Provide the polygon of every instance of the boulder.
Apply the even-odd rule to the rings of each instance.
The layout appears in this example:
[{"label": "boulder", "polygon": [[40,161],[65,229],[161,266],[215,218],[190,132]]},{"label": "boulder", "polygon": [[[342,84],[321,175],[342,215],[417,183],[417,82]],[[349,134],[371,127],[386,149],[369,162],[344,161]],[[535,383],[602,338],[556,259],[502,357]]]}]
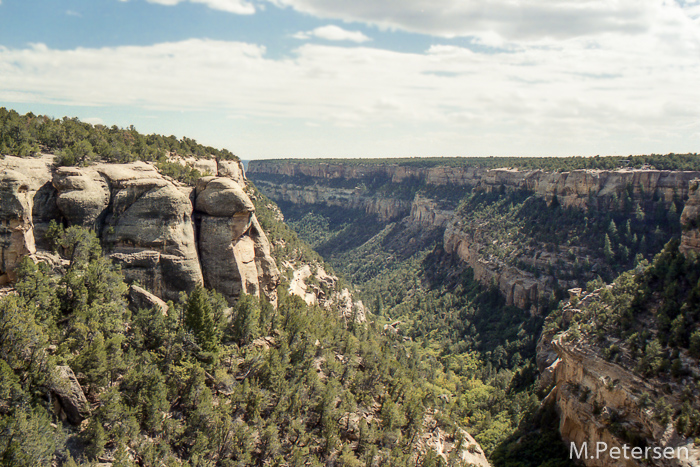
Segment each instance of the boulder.
[{"label": "boulder", "polygon": [[253,204],[240,185],[231,179],[216,177],[203,177],[197,184],[195,209],[211,216],[218,217],[230,217],[238,213],[249,212],[253,212],[255,209]]},{"label": "boulder", "polygon": [[59,417],[74,425],[78,425],[90,415],[90,407],[81,387],[71,368],[67,366],[56,366],[51,383],[51,391],[54,402],[54,409]]},{"label": "boulder", "polygon": [[169,308],[167,304],[162,300],[139,286],[131,285],[128,291],[128,296],[130,307],[133,311],[140,309],[147,309],[156,308],[160,310],[163,315],[167,315]]}]

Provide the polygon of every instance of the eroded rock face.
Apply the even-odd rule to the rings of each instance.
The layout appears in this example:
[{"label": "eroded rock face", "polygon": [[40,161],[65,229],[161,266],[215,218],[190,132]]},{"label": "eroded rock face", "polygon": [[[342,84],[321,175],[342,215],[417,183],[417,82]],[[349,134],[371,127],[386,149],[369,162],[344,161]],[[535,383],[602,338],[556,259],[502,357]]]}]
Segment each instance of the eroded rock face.
[{"label": "eroded rock face", "polygon": [[122,271],[127,282],[136,281],[163,299],[177,300],[180,291],[190,291],[202,281],[195,240],[192,218],[192,206],[187,193],[166,180],[149,164],[139,163],[117,165],[101,164],[88,168],[58,168],[54,178],[54,185],[58,191],[57,203],[60,212],[70,225],[81,225],[93,227],[102,238],[106,254],[122,267]]},{"label": "eroded rock face", "polygon": [[[203,162],[202,168],[215,171],[220,167],[224,177],[204,177],[197,190],[183,186],[161,175],[152,165],[142,162],[127,164],[99,164],[84,168],[66,167],[51,170],[52,156],[33,159],[6,158],[0,162],[0,249],[0,282],[14,280],[13,271],[23,256],[36,253],[34,225],[39,225],[42,240],[49,222],[54,219],[66,225],[80,225],[93,229],[101,238],[105,253],[120,266],[127,282],[138,282],[161,299],[177,300],[181,291],[190,291],[198,284],[204,283],[222,293],[232,302],[243,292],[264,296],[275,304],[279,274],[266,237],[255,218],[253,204],[237,181],[244,181],[242,169],[239,162],[218,163],[212,160]],[[198,232],[194,220],[195,215],[200,222]]]},{"label": "eroded rock face", "polygon": [[220,177],[204,177],[197,183],[195,208],[196,207],[199,226],[199,248],[205,285],[221,292],[231,304],[243,293],[259,296],[263,294],[271,303],[276,303],[276,286],[279,282],[279,273],[270,253],[267,240],[254,215],[254,206],[240,185],[230,178]]},{"label": "eroded rock face", "polygon": [[24,256],[35,253],[35,249],[32,220],[32,202],[27,178],[20,173],[13,170],[4,170],[0,175],[0,285],[7,283],[15,279],[14,271]]},{"label": "eroded rock face", "polygon": [[[536,359],[540,377],[540,390],[551,390],[542,404],[553,404],[559,418],[559,430],[566,443],[572,443],[580,454],[586,445],[590,458],[581,457],[583,464],[592,467],[636,467],[644,465],[687,467],[698,465],[700,461],[700,449],[691,438],[686,438],[676,431],[676,424],[672,415],[666,422],[659,418],[654,406],[662,398],[671,408],[671,413],[677,413],[684,403],[683,389],[693,377],[678,382],[661,376],[642,377],[633,370],[639,359],[630,353],[623,340],[612,339],[620,352],[614,362],[603,357],[607,343],[601,347],[592,336],[571,338],[568,334],[550,330],[543,333],[538,342]],[[562,324],[565,329],[573,322],[577,314],[599,299],[601,289],[591,292],[584,292],[580,289],[571,289],[568,294],[577,301],[565,301],[562,306]],[[674,453],[672,458],[653,458],[651,454],[644,459],[608,455],[611,448],[624,449],[634,447],[635,440],[650,448],[671,448]],[[596,443],[605,443],[608,451],[595,459]],[[682,350],[679,359],[688,359]],[[689,362],[688,368],[697,367]]]},{"label": "eroded rock face", "polygon": [[105,215],[110,201],[110,190],[106,179],[95,169],[82,169],[71,167],[61,167],[56,170],[53,179],[53,184],[58,192],[57,205],[60,212],[70,225],[79,225],[93,229],[97,229]]},{"label": "eroded rock face", "polygon": [[686,254],[691,251],[700,253],[700,180],[694,180],[690,182],[689,193],[689,197],[682,212],[680,220],[683,228],[681,243],[679,247],[680,251]]},{"label": "eroded rock face", "polygon": [[[664,385],[657,381],[642,378],[621,366],[604,360],[599,352],[584,343],[577,345],[558,338],[551,341],[551,346],[557,353],[558,359],[544,371],[545,376],[550,373],[554,387],[545,401],[554,403],[560,418],[559,429],[564,440],[575,445],[579,453],[586,445],[590,458],[581,458],[583,464],[592,467],[635,467],[646,465],[689,467],[700,461],[700,450],[694,444],[692,439],[686,439],[677,433],[673,421],[663,424],[654,414],[653,405],[657,399],[663,396],[674,406],[681,405],[680,397],[676,399],[664,392]],[[650,449],[672,448],[673,458],[654,459],[652,450],[646,460],[609,456],[610,449],[617,448],[622,452],[627,445],[628,452],[634,446],[623,437],[624,432],[643,440]],[[595,449],[598,443],[605,443],[608,451],[595,459]],[[651,398],[650,406],[643,404],[641,397],[645,395]]]}]

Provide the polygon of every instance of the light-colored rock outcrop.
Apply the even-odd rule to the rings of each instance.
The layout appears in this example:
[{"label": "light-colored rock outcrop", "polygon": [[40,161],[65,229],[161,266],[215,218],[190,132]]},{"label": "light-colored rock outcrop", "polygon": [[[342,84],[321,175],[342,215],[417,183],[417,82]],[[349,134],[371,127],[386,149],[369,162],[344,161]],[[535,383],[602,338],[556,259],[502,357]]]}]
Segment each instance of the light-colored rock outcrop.
[{"label": "light-colored rock outcrop", "polygon": [[243,293],[259,296],[262,292],[271,302],[276,303],[276,292],[275,288],[279,278],[279,274],[270,254],[269,245],[254,215],[254,205],[238,183],[229,178],[204,177],[197,183],[195,207],[200,221],[200,252],[205,285],[222,293],[231,304]]},{"label": "light-colored rock outcrop", "polygon": [[679,247],[680,251],[686,254],[691,251],[700,253],[700,180],[694,180],[690,183],[689,192],[689,197],[682,212],[680,220],[683,228],[681,243]]},{"label": "light-colored rock outcrop", "polygon": [[25,176],[13,170],[5,169],[0,174],[0,285],[5,284],[15,279],[14,270],[25,255],[33,254],[36,250],[34,240],[32,220],[32,200],[29,191],[29,182]]},{"label": "light-colored rock outcrop", "polygon": [[23,158],[8,156],[0,160],[0,172],[7,170],[12,170],[21,174],[27,179],[28,195],[33,200],[32,215],[34,238],[37,248],[47,248],[44,238],[49,222],[58,218],[58,209],[56,203],[56,191],[52,184],[52,174],[51,169],[54,159],[54,155],[44,155],[33,158]]},{"label": "light-colored rock outcrop", "polygon": [[[264,296],[275,304],[279,274],[266,237],[255,218],[253,205],[240,184],[245,181],[239,161],[190,161],[195,167],[216,174],[220,169],[222,177],[204,177],[196,191],[162,176],[151,164],[140,162],[125,164],[98,164],[87,167],[63,167],[52,169],[52,156],[25,159],[7,157],[0,162],[0,249],[0,281],[8,282],[14,279],[13,272],[22,257],[36,253],[35,239],[39,234],[42,240],[50,219],[54,219],[66,225],[81,225],[93,229],[101,238],[105,253],[119,265],[128,282],[138,282],[161,299],[177,300],[181,291],[190,291],[198,284],[203,283],[221,292],[231,303],[243,292]],[[32,228],[36,225],[42,226],[37,235]]]},{"label": "light-colored rock outcrop", "polygon": [[305,264],[300,267],[296,267],[291,263],[286,262],[282,265],[293,272],[288,289],[289,293],[300,297],[309,305],[318,305],[328,310],[334,310],[346,323],[353,320],[360,323],[366,322],[366,310],[361,300],[354,301],[349,288],[338,289],[338,277],[329,274],[320,266]]},{"label": "light-colored rock outcrop", "polygon": [[217,160],[217,176],[229,178],[237,182],[239,185],[244,186],[246,180],[244,171],[242,163],[240,161],[228,160]]},{"label": "light-colored rock outcrop", "polygon": [[429,198],[424,196],[419,193],[414,198],[411,204],[410,216],[413,222],[433,227],[445,227],[454,216],[454,209],[447,208],[438,200]]},{"label": "light-colored rock outcrop", "polygon": [[53,184],[58,192],[57,205],[60,212],[70,225],[79,225],[93,229],[98,229],[107,211],[110,199],[110,188],[106,179],[98,171],[91,168],[59,167],[53,175]]},{"label": "light-colored rock outcrop", "polygon": [[[198,258],[192,216],[192,204],[187,193],[163,178],[151,165],[141,162],[129,164],[100,164],[87,168],[59,168],[56,172],[54,183],[58,191],[58,208],[70,225],[75,224],[92,226],[97,222],[95,229],[101,235],[106,254],[121,266],[125,279],[129,282],[137,281],[158,296],[167,300],[177,300],[180,291],[191,291],[202,279]],[[101,180],[103,184],[92,183]]]}]

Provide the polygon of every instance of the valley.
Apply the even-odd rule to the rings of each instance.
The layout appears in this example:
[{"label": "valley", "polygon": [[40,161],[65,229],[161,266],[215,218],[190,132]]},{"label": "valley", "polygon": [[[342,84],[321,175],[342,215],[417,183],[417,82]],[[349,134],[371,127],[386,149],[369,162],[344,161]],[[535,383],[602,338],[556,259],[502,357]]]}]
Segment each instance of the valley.
[{"label": "valley", "polygon": [[[682,238],[679,249],[693,256],[697,250],[695,234],[697,171],[656,170],[646,161],[623,161],[621,169],[585,169],[549,171],[529,166],[539,161],[520,161],[522,167],[493,168],[477,166],[484,161],[463,161],[464,167],[448,167],[429,160],[339,161],[290,160],[251,162],[247,177],[280,205],[286,221],[366,294],[362,297],[410,339],[438,349],[447,369],[455,357],[471,351],[483,371],[469,374],[489,386],[506,377],[508,399],[534,394],[545,398],[532,418],[512,419],[510,428],[500,427],[502,437],[513,432],[512,438],[499,438],[498,446],[489,444],[487,434],[494,426],[471,424],[467,427],[487,448],[495,465],[509,465],[510,460],[528,458],[521,441],[534,439],[527,432],[552,426],[564,440],[579,446],[604,442],[617,446],[685,446],[690,456],[662,465],[693,465],[697,450],[692,431],[680,434],[671,427],[681,412],[671,410],[663,425],[642,413],[635,421],[628,398],[639,398],[635,369],[610,362],[603,349],[587,339],[565,339],[547,330],[560,312],[569,317],[581,296],[590,298],[597,284],[616,281],[619,274],[634,267],[643,268],[670,240]],[[587,465],[641,465],[634,462],[596,459]],[[678,376],[662,377],[655,387],[647,385],[648,393],[659,394],[659,388]],[[684,360],[683,371],[696,371],[697,360]],[[537,376],[528,373],[527,362],[537,362]],[[595,402],[575,403],[584,392]],[[671,395],[682,392],[680,386],[670,391]],[[697,320],[691,319],[691,329],[697,329]],[[491,416],[503,415],[496,409]]]},{"label": "valley", "polygon": [[[236,155],[186,139],[140,134],[134,130],[0,110],[0,461],[1,465],[112,466],[366,465],[594,466],[697,465],[700,452],[700,328],[699,250],[700,158],[697,154],[582,158],[466,158],[250,161],[246,174]],[[611,450],[674,451],[670,458],[582,458],[574,462],[571,453],[603,442]]]}]

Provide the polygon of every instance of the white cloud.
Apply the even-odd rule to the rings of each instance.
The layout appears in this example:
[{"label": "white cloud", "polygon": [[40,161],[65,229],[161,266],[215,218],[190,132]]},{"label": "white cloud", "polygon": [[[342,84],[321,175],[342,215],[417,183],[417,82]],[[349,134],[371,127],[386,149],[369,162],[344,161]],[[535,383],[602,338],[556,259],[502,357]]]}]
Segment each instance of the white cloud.
[{"label": "white cloud", "polygon": [[349,31],[334,25],[328,25],[326,26],[318,27],[313,30],[304,32],[298,32],[291,37],[304,40],[315,37],[331,41],[348,41],[359,43],[361,43],[372,40],[360,31]]},{"label": "white cloud", "polygon": [[98,117],[90,117],[86,118],[83,118],[82,121],[94,125],[104,125],[104,122],[102,118]]},{"label": "white cloud", "polygon": [[[146,0],[150,3],[154,3],[169,6],[173,6],[186,1],[203,4],[213,9],[236,14],[246,15],[255,13],[255,7],[252,3],[241,0]],[[128,0],[120,0],[124,2]]]},{"label": "white cloud", "polygon": [[267,0],[277,6],[288,7],[319,17],[363,22],[389,29],[397,29],[444,37],[467,36],[489,34],[508,39],[530,40],[544,38],[567,38],[594,35],[607,32],[642,33],[649,30],[660,9],[672,7],[664,0],[516,0],[407,0],[381,1],[373,0]]},{"label": "white cloud", "polygon": [[700,145],[700,123],[696,110],[700,103],[700,62],[696,59],[700,43],[696,30],[680,27],[673,10],[652,26],[650,34],[631,36],[607,33],[595,38],[582,37],[563,41],[546,39],[516,44],[507,53],[485,54],[452,45],[435,45],[423,53],[403,53],[373,48],[304,44],[285,59],[268,59],[265,48],[254,44],[195,39],[174,43],[93,49],[55,50],[39,44],[19,50],[0,46],[0,101],[29,103],[132,108],[137,110],[194,111],[242,116],[241,125],[260,125],[248,131],[256,137],[231,141],[230,148],[246,147],[256,155],[498,155],[554,155],[659,152],[694,150]]}]

